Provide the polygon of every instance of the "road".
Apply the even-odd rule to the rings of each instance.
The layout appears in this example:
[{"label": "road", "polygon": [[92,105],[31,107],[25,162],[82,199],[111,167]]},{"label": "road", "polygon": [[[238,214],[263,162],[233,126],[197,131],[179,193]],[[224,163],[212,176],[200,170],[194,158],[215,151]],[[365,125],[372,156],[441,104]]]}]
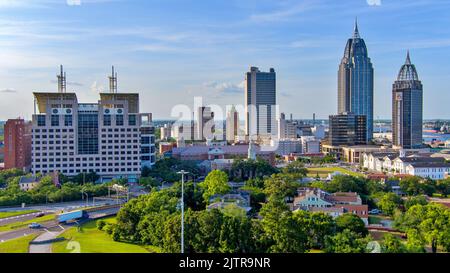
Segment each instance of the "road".
[{"label": "road", "polygon": [[[93,202],[91,200],[88,202],[81,200],[80,201],[68,202],[59,203],[43,204],[33,205],[29,205],[24,208],[18,207],[4,207],[0,208],[0,212],[8,212],[28,210],[36,210],[50,212],[58,212],[63,210],[66,211],[72,210],[80,208],[89,206],[93,206]],[[101,206],[112,202],[110,201],[96,201],[95,205],[97,206]]]},{"label": "road", "polygon": [[[55,221],[49,221],[47,222],[41,223],[42,227],[41,229],[31,229],[27,227],[21,229],[4,232],[0,232],[0,242],[15,239],[32,234],[42,233],[48,233],[48,231],[52,232],[56,232],[64,230],[66,228],[74,226],[74,224],[60,224]],[[89,220],[93,220],[101,218],[108,216],[117,214],[120,208],[109,208],[108,209],[91,212],[89,212]]]},{"label": "road", "polygon": [[27,227],[25,228],[0,233],[0,242],[15,239],[32,234],[41,233],[46,231],[46,230],[54,228],[57,225],[55,221],[47,221],[49,222],[42,223],[43,228],[41,229],[31,229]]},{"label": "road", "polygon": [[[29,253],[52,253],[52,246],[53,242],[51,240],[55,239],[64,232],[66,228],[72,227],[76,224],[66,224],[64,225],[58,225],[48,229],[33,240],[33,244],[30,244],[29,249]],[[82,221],[80,224],[97,219],[108,216],[117,214],[120,208],[112,208],[93,212],[89,212],[89,218]]]},{"label": "road", "polygon": [[[28,214],[20,215],[6,218],[0,219],[0,226],[1,226],[17,222],[24,222],[33,219],[38,219],[36,220],[40,219],[35,217],[43,212],[37,212]],[[44,214],[48,214],[50,213],[46,213]]]}]

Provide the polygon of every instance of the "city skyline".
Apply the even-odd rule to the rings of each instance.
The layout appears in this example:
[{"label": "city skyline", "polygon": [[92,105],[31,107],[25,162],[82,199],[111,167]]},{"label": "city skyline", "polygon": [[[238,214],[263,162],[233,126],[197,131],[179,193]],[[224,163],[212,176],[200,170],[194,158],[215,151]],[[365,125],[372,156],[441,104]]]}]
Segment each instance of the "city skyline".
[{"label": "city skyline", "polygon": [[[3,49],[0,55],[4,61],[0,69],[1,82],[0,87],[0,121],[19,116],[31,119],[32,110],[31,92],[56,92],[55,76],[61,63],[67,69],[68,91],[75,91],[82,101],[91,101],[97,97],[100,90],[108,91],[108,68],[114,64],[119,74],[118,83],[119,92],[140,92],[144,112],[153,112],[155,120],[171,118],[170,109],[178,103],[192,104],[194,95],[205,97],[205,104],[229,105],[242,103],[244,72],[251,66],[257,66],[264,70],[274,67],[277,72],[277,98],[281,112],[293,113],[295,119],[307,119],[316,113],[318,119],[326,119],[328,115],[336,113],[337,67],[342,56],[342,45],[352,33],[353,21],[358,17],[360,31],[366,42],[375,69],[374,118],[390,119],[391,113],[391,87],[407,49],[411,50],[427,91],[424,101],[424,119],[445,118],[450,114],[445,106],[449,98],[446,84],[450,69],[443,56],[448,55],[450,31],[439,27],[450,20],[445,16],[439,16],[449,4],[445,1],[404,3],[404,1],[382,1],[381,5],[368,5],[366,0],[357,0],[338,3],[331,1],[231,1],[202,4],[193,1],[172,1],[168,3],[129,1],[82,1],[80,6],[67,5],[63,0],[25,1],[0,1],[0,43]],[[152,17],[139,10],[144,6],[152,6]],[[134,14],[133,18],[118,17],[121,10]],[[114,17],[113,21],[100,19]],[[186,15],[186,8],[192,12]],[[24,105],[19,111],[17,105]],[[175,9],[171,4],[178,4]]]}]

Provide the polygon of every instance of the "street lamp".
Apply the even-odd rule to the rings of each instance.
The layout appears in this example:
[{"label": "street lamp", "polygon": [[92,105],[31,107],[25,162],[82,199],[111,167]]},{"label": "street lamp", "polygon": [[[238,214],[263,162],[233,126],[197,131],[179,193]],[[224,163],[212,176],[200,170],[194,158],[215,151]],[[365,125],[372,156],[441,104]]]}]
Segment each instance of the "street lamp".
[{"label": "street lamp", "polygon": [[86,196],[86,206],[90,205],[89,204],[89,196],[87,192],[84,192],[84,190],[81,191],[82,195],[82,199],[83,199],[85,194]]},{"label": "street lamp", "polygon": [[184,176],[189,173],[183,170],[180,171],[176,173],[183,175],[182,176],[182,186],[181,203],[181,252],[183,255],[184,251]]}]

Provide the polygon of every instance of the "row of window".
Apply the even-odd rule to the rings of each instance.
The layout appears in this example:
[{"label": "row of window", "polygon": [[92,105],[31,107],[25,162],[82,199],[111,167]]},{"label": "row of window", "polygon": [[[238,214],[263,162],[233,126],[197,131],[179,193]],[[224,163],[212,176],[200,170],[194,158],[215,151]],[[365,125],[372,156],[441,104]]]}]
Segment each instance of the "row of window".
[{"label": "row of window", "polygon": [[[98,174],[106,173],[110,174],[112,173],[116,174],[120,172],[140,172],[140,168],[111,168],[107,169],[69,169],[67,170],[61,169],[57,171],[61,171],[64,174],[71,174],[88,173],[95,172]],[[48,173],[52,173],[55,171],[52,169],[45,168],[48,170],[39,169],[35,169],[35,172],[44,174],[44,175]],[[51,167],[49,168],[53,168],[55,167]]]},{"label": "row of window", "polygon": [[129,137],[127,138],[135,137],[133,138],[137,138],[140,136],[137,134],[119,134],[121,135],[117,134],[102,134],[101,137],[103,138],[107,138],[107,137],[111,138],[115,137],[113,138],[119,138],[119,136],[122,138]]},{"label": "row of window", "polygon": [[32,132],[37,133],[41,133],[39,132],[45,133],[49,132],[50,133],[56,132],[57,133],[64,132],[62,133],[69,132],[74,132],[74,129],[33,129]]},{"label": "row of window", "polygon": [[63,144],[65,145],[70,144],[74,144],[74,141],[62,141],[62,142],[58,140],[59,141],[41,141],[43,142],[39,141],[32,141],[32,144],[41,145],[41,144],[44,145],[51,144],[49,145],[58,144]]},{"label": "row of window", "polygon": [[[52,127],[59,127],[60,125],[60,115],[51,115],[50,118],[50,123]],[[71,115],[64,115],[63,117],[64,126],[69,127],[73,126],[73,116]],[[46,115],[38,115],[37,118],[37,125],[40,127],[45,127],[46,125]],[[115,118],[115,125],[118,126],[124,126],[124,115],[116,115]],[[104,115],[103,120],[103,126],[112,126],[112,122],[111,115]],[[137,120],[136,115],[129,115],[128,118],[128,125],[131,126],[136,126],[137,124]]]},{"label": "row of window", "polygon": [[72,138],[72,140],[75,136],[72,134],[58,134],[54,135],[52,134],[48,135],[46,134],[39,135],[41,134],[34,134],[33,137],[35,139],[50,139],[61,138],[65,139],[68,138]]},{"label": "row of window", "polygon": [[[68,162],[68,161],[72,162],[74,161],[72,158],[72,160],[65,158],[37,158],[33,161],[37,163],[44,162]],[[120,161],[118,160],[126,161],[130,161],[134,160],[137,161],[139,157],[115,157],[114,160]],[[96,166],[100,166],[100,163],[96,163],[95,162]],[[109,160],[113,160],[112,156]],[[106,161],[106,157],[102,160]],[[80,164],[76,164],[77,168]],[[93,163],[89,163],[91,167],[91,164],[95,164]],[[82,165],[85,166],[85,164]],[[107,163],[102,163],[105,164]],[[105,166],[107,165],[102,165]]]},{"label": "row of window", "polygon": [[[91,158],[78,158],[80,157],[75,158],[71,157],[67,158],[62,158],[62,161],[68,161],[72,162],[75,161],[79,162],[80,161],[98,161],[103,160],[101,161],[112,160],[137,160],[140,158],[136,156],[133,157],[105,157],[99,158],[101,157]],[[48,156],[61,156],[61,153],[55,153],[57,154],[49,153]],[[33,158],[39,157],[42,155],[39,153],[35,153],[37,154],[33,154]],[[62,156],[67,156],[67,153],[62,153]],[[47,153],[43,153],[42,156],[47,156]],[[73,153],[69,153],[69,155],[73,156]],[[34,159],[37,160],[39,159]]]}]

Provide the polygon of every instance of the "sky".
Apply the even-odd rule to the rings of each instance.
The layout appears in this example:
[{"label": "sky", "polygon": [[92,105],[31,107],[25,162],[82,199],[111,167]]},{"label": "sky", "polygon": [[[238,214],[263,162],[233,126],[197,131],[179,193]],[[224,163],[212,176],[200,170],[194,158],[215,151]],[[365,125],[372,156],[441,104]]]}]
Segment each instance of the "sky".
[{"label": "sky", "polygon": [[100,91],[108,91],[108,76],[113,64],[117,69],[119,92],[140,92],[141,112],[152,112],[154,120],[170,118],[174,105],[185,104],[192,107],[195,97],[202,97],[205,104],[227,105],[244,103],[243,79],[250,66],[256,66],[266,72],[272,67],[277,71],[277,101],[281,111],[300,119],[309,119],[315,112],[318,118],[326,118],[337,111],[337,71],[347,40],[352,34],[356,16],[361,36],[365,39],[375,70],[375,118],[390,118],[392,85],[405,58],[408,49],[424,86],[424,118],[450,118],[450,18],[450,0],[345,0],[153,0],[0,0],[0,120],[19,117],[30,119],[33,112],[33,92],[57,92],[56,76],[60,64],[64,65],[67,74],[68,92],[76,92],[80,102],[96,102]]}]

